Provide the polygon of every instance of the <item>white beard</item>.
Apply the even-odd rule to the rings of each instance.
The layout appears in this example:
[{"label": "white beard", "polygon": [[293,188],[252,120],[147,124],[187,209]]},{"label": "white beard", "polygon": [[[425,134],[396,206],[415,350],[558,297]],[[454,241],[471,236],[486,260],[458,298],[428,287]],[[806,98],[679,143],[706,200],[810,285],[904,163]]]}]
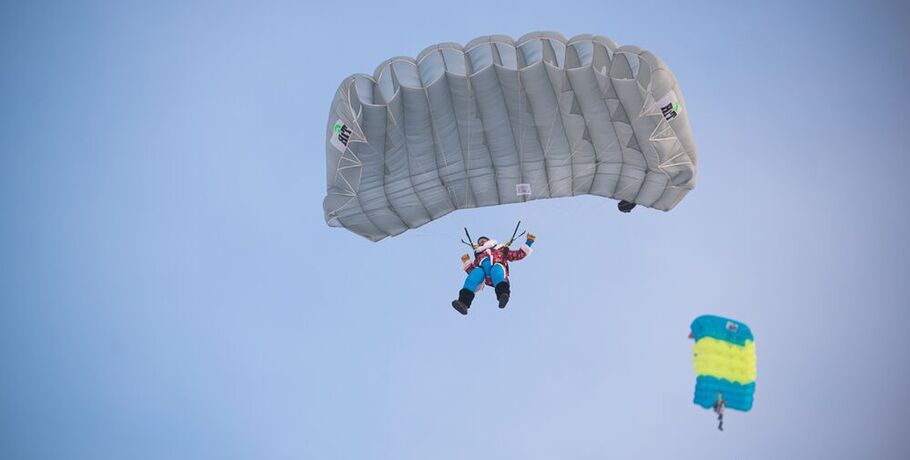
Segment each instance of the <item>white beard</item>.
[{"label": "white beard", "polygon": [[478,254],[495,247],[500,244],[496,241],[491,239],[487,240],[484,244],[480,246],[475,249],[475,253]]}]

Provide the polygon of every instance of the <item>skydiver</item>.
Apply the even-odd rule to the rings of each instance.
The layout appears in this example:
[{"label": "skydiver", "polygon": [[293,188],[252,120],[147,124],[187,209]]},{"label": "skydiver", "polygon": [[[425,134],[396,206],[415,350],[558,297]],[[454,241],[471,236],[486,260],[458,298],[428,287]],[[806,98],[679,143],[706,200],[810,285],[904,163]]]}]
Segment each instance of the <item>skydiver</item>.
[{"label": "skydiver", "polygon": [[458,299],[452,302],[453,308],[463,315],[467,314],[476,292],[480,290],[484,284],[494,287],[500,309],[505,308],[510,296],[509,270],[508,262],[520,260],[531,254],[531,247],[536,239],[535,235],[528,233],[525,243],[517,250],[510,250],[509,244],[501,244],[482,235],[473,246],[475,255],[473,261],[467,253],[462,256],[463,268],[468,275],[458,295]]},{"label": "skydiver", "polygon": [[723,431],[723,420],[725,404],[722,393],[718,393],[718,398],[713,407],[714,412],[718,414],[718,430]]}]

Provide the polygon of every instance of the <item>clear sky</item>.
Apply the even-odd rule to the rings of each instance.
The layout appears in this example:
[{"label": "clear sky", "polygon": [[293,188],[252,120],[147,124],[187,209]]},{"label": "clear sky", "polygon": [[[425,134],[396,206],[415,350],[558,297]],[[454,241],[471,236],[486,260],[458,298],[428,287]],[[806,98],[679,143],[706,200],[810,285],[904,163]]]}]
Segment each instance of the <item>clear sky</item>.
[{"label": "clear sky", "polygon": [[[57,2],[0,3],[0,459],[523,459],[684,458],[797,459],[910,458],[908,326],[910,315],[908,159],[910,9],[905,2],[715,2],[493,1],[443,2]],[[325,126],[328,107],[339,81],[397,55],[415,55],[427,45],[496,33],[516,37],[535,30],[600,34],[655,51],[673,68],[685,95],[699,153],[698,187],[670,214],[643,209],[621,216],[611,200],[583,197],[459,212],[379,244],[324,224],[321,203],[325,193]],[[731,316],[752,326],[760,364],[753,412],[729,414],[725,433],[717,432],[712,414],[691,404],[694,382],[688,324],[703,312]],[[513,298],[507,310],[497,310],[491,290],[479,295],[469,316],[461,317],[449,305],[460,286],[461,227],[505,239],[519,218],[538,235],[534,256],[513,265]]]}]

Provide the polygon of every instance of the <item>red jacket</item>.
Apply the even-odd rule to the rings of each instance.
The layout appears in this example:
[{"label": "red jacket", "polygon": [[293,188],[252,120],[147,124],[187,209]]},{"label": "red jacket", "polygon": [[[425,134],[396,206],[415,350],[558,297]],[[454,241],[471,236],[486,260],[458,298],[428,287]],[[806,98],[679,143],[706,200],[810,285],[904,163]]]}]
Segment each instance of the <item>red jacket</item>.
[{"label": "red jacket", "polygon": [[[526,244],[522,244],[520,248],[516,250],[511,250],[502,245],[492,240],[490,240],[483,246],[475,250],[475,257],[473,261],[466,260],[463,256],[465,273],[470,273],[474,268],[480,267],[484,259],[491,258],[491,264],[501,264],[505,271],[507,282],[509,274],[509,262],[523,259],[533,252],[532,248]],[[493,286],[491,277],[487,276],[485,279],[485,285]]]}]

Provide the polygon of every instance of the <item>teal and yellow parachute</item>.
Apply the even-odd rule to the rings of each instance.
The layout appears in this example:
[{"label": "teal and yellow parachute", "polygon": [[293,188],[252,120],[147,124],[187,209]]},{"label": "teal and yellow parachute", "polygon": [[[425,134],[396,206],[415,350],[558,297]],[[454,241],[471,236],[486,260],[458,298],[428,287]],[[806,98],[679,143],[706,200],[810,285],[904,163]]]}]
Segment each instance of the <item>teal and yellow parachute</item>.
[{"label": "teal and yellow parachute", "polygon": [[748,411],[752,408],[756,376],[756,355],[753,335],[749,327],[741,322],[713,315],[705,315],[697,318],[691,323],[691,336],[695,341],[693,352],[694,367],[697,377],[694,398],[694,403],[704,408],[717,410],[716,406],[720,400],[725,407],[742,411]]}]

